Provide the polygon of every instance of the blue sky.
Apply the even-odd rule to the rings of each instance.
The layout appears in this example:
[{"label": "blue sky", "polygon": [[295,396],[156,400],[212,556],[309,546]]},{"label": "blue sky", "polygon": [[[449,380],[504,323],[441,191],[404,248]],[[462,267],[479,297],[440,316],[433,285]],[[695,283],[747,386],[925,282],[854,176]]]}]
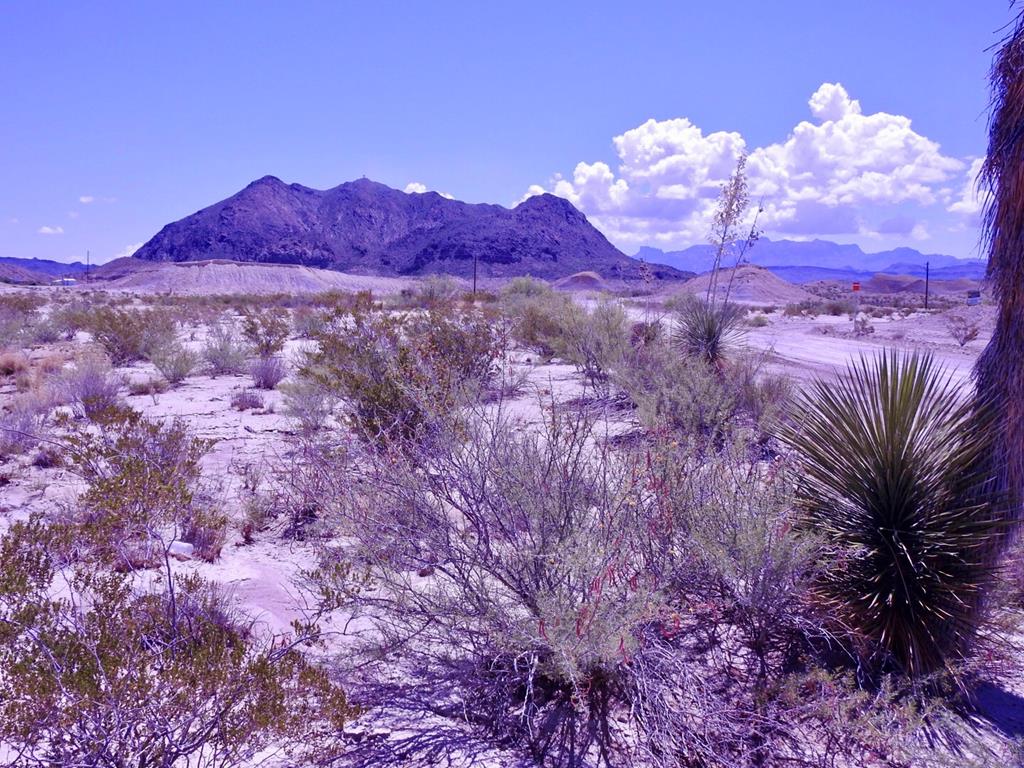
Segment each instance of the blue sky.
[{"label": "blue sky", "polygon": [[977,206],[964,187],[985,146],[986,78],[991,52],[1011,14],[1005,0],[928,0],[764,3],[420,2],[57,3],[0,1],[0,255],[64,259],[109,259],[148,239],[164,224],[221,199],[266,173],[321,189],[364,175],[399,188],[434,189],[471,202],[513,203],[542,188],[571,198],[627,253],[644,244],[669,248],[703,240],[713,193],[740,151],[751,153],[752,189],[765,195],[769,236],[825,237],[878,250],[899,245],[969,257],[977,251]]}]

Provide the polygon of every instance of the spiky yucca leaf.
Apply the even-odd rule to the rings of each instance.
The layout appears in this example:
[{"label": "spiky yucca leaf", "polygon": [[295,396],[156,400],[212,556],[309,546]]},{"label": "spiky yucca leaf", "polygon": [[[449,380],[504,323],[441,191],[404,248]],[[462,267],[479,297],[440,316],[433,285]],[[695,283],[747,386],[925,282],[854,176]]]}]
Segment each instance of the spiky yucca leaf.
[{"label": "spiky yucca leaf", "polygon": [[987,491],[990,478],[978,470],[992,445],[994,418],[989,409],[982,408],[927,355],[890,352],[853,363],[837,383],[818,380],[796,405],[794,425],[782,436],[799,452],[802,472],[798,498],[804,523],[836,548],[837,559],[824,563],[816,594],[852,642],[852,650],[872,668],[896,668],[917,676],[940,670],[968,651],[979,627],[981,598],[992,577],[991,545],[1001,525],[997,499]]},{"label": "spiky yucca leaf", "polygon": [[674,343],[687,354],[713,364],[717,365],[723,362],[730,348],[742,334],[743,309],[734,304],[723,302],[712,303],[696,297],[692,297],[683,303],[678,312],[674,338]]}]

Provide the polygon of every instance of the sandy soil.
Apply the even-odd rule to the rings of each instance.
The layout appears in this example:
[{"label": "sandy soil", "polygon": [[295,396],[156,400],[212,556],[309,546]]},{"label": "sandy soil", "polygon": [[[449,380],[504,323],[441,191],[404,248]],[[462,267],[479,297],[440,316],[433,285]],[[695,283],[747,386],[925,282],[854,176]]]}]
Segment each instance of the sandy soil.
[{"label": "sandy soil", "polygon": [[[284,633],[303,610],[296,577],[315,562],[315,545],[283,538],[278,529],[257,535],[255,543],[245,545],[240,528],[247,481],[257,476],[268,477],[271,468],[286,463],[294,448],[289,439],[296,426],[282,411],[281,392],[264,393],[265,408],[241,413],[230,406],[232,394],[251,385],[248,376],[194,376],[178,388],[162,394],[126,397],[130,405],[153,418],[181,417],[191,425],[197,436],[215,441],[202,467],[217,500],[234,521],[220,560],[212,564],[191,560],[174,563],[178,570],[196,570],[230,590],[242,609],[256,616],[271,631]],[[955,376],[965,381],[992,331],[993,309],[980,307],[972,313],[981,330],[979,337],[960,348],[950,335],[943,316],[919,314],[869,320],[875,331],[867,336],[856,336],[849,317],[786,317],[779,311],[764,315],[764,326],[747,328],[743,345],[767,355],[771,367],[804,381],[813,376],[832,376],[853,358],[889,347],[930,350]],[[347,275],[298,267],[266,270],[257,265],[210,264],[197,266],[166,265],[107,286],[122,291],[212,293],[230,286],[231,292],[266,292],[370,289],[378,293],[401,290],[409,281]],[[58,504],[71,502],[80,487],[73,476],[60,469],[41,469],[32,465],[29,457],[17,457],[0,465],[0,529],[33,511],[52,511]],[[545,402],[570,400],[583,392],[581,380],[573,367],[556,362],[543,364],[520,355],[518,365],[527,375],[527,386],[507,406],[524,423],[539,420]],[[752,269],[738,276],[734,294],[738,300],[779,306],[811,296],[800,288],[781,282],[765,270]],[[128,379],[155,376],[155,370],[147,363],[120,370]],[[13,386],[0,387],[0,407],[14,395]],[[290,341],[287,353],[295,355],[302,342]],[[639,319],[645,312],[633,305],[629,311]],[[702,284],[689,281],[687,290],[698,290]]]}]

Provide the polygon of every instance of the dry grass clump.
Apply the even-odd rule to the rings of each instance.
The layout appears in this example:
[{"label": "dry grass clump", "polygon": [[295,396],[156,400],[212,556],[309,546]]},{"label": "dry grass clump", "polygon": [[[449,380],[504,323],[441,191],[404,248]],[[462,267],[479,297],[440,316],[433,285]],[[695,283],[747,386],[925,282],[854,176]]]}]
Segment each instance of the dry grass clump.
[{"label": "dry grass clump", "polygon": [[175,343],[151,352],[149,358],[167,383],[172,387],[176,386],[182,382],[196,370],[200,362],[200,356],[179,343]]},{"label": "dry grass clump", "polygon": [[209,367],[213,376],[241,374],[245,369],[249,352],[248,348],[240,338],[234,324],[230,321],[222,318],[209,327],[206,341],[201,353]]},{"label": "dry grass clump", "polygon": [[69,404],[78,418],[93,419],[100,415],[117,407],[120,401],[121,380],[114,372],[107,358],[101,354],[87,352],[72,367],[63,372],[56,385],[62,401]]},{"label": "dry grass clump", "polygon": [[272,390],[287,377],[287,368],[282,358],[278,356],[261,357],[255,359],[250,366],[250,373],[255,387],[264,390]]},{"label": "dry grass clump", "polygon": [[29,368],[29,361],[27,356],[24,352],[18,351],[0,352],[0,376],[4,377],[8,377],[27,372]]}]

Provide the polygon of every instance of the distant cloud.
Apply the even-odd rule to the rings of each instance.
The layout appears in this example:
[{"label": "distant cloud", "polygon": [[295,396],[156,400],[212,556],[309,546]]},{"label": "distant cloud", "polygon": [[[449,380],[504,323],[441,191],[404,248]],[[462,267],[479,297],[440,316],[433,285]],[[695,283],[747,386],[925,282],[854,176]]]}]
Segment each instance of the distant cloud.
[{"label": "distant cloud", "polygon": [[80,215],[78,211],[73,210],[68,212],[68,217],[72,219],[78,219]]},{"label": "distant cloud", "polygon": [[20,220],[16,217],[12,217],[8,219],[8,223],[13,225],[18,224]]},{"label": "distant cloud", "polygon": [[79,197],[79,202],[82,204],[89,204],[93,203],[96,199],[93,195],[84,195]]},{"label": "distant cloud", "polygon": [[[747,171],[752,201],[765,200],[759,223],[767,232],[786,236],[887,235],[918,239],[928,236],[919,213],[953,199],[949,184],[962,176],[967,162],[943,154],[938,143],[914,131],[909,117],[881,112],[864,115],[861,104],[839,83],[824,83],[809,97],[808,106],[812,119],[799,122],[784,141],[750,148],[741,134],[733,131],[704,132],[685,117],[662,120],[652,119],[613,138],[617,168],[602,161],[578,163],[569,178],[557,173],[546,185],[532,184],[524,197],[550,191],[576,204],[614,242],[623,247],[651,244],[678,247],[706,240],[719,189],[734,170],[739,155],[748,153]],[[951,202],[950,209],[970,206],[968,201]]]},{"label": "distant cloud", "polygon": [[123,258],[131,256],[145,243],[141,242],[136,243],[125,246],[122,250],[110,258],[114,259]]},{"label": "distant cloud", "polygon": [[[409,182],[406,186],[403,191],[408,194],[424,194],[431,190],[424,184],[420,182]],[[447,199],[455,199],[452,194],[445,192],[438,192],[439,195]]]},{"label": "distant cloud", "polygon": [[38,234],[49,235],[59,235],[64,233],[63,227],[58,226],[54,227],[44,225],[40,227],[37,231]]},{"label": "distant cloud", "polygon": [[983,196],[978,185],[978,178],[984,162],[984,158],[975,158],[966,172],[964,181],[958,198],[951,202],[947,208],[950,212],[963,215],[973,219],[978,219],[984,206]]}]

